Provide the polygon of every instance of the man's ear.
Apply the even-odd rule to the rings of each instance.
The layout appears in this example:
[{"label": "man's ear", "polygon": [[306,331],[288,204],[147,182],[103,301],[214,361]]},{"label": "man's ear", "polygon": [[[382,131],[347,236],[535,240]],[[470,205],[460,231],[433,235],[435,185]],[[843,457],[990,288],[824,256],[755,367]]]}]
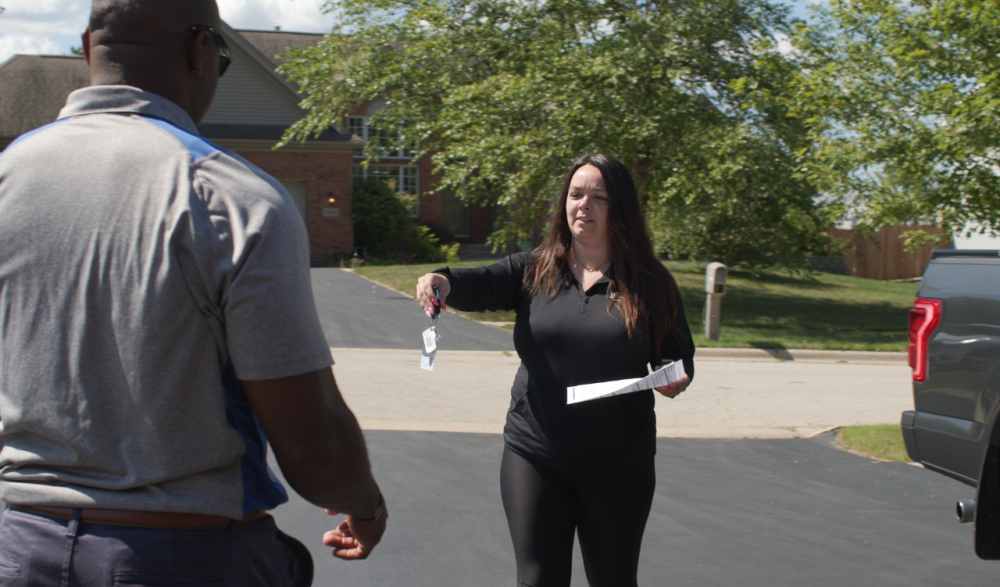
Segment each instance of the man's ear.
[{"label": "man's ear", "polygon": [[197,77],[201,77],[207,73],[207,68],[210,64],[205,57],[211,55],[211,48],[212,40],[209,32],[202,30],[195,35],[194,40],[190,43],[188,53],[188,61],[191,73]]},{"label": "man's ear", "polygon": [[89,26],[82,34],[81,36],[84,55],[89,66],[91,58],[90,35],[90,31]]}]

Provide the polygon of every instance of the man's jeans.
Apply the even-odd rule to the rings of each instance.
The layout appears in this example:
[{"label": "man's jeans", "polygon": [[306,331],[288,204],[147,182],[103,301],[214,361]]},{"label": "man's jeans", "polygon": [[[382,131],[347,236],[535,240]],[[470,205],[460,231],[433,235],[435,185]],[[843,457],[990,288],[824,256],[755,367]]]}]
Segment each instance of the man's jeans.
[{"label": "man's jeans", "polygon": [[[250,523],[233,523],[228,529],[184,530],[147,529],[64,520],[8,509],[0,526],[0,587],[28,586],[35,587],[170,586],[293,587],[299,582],[302,571],[299,559],[281,539],[272,517],[268,516]],[[311,566],[311,561],[301,561],[305,565]]]}]

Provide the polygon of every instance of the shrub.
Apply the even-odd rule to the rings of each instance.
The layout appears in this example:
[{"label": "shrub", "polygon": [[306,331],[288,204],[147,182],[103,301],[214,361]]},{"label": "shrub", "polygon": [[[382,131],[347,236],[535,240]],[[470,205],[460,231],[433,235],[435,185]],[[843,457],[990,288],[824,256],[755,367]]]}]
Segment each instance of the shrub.
[{"label": "shrub", "polygon": [[454,242],[456,243],[444,244],[440,246],[439,250],[443,258],[443,261],[450,264],[461,262],[458,253],[460,247],[460,243]]},{"label": "shrub", "polygon": [[364,257],[399,263],[426,262],[439,262],[453,258],[457,261],[458,244],[441,245],[439,239],[429,227],[416,224],[410,216],[410,209],[406,201],[396,192],[394,182],[387,182],[372,178],[362,180],[356,180],[353,187],[354,241],[356,250]]}]

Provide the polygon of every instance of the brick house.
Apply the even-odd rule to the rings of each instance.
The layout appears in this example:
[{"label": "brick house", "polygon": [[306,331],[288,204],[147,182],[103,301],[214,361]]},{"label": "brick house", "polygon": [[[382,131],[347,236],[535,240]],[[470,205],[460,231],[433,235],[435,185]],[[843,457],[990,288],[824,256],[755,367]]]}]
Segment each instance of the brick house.
[{"label": "brick house", "polygon": [[[220,82],[213,104],[199,128],[200,134],[222,147],[238,153],[280,181],[288,190],[302,215],[309,234],[311,261],[316,265],[353,254],[351,184],[355,176],[372,176],[396,180],[397,187],[417,196],[412,216],[418,223],[428,225],[448,240],[469,244],[484,243],[491,229],[491,211],[474,205],[466,208],[452,193],[432,193],[437,178],[432,172],[431,162],[425,158],[415,161],[405,152],[381,159],[378,164],[363,168],[358,153],[377,132],[366,125],[367,118],[381,106],[379,102],[359,105],[355,113],[338,129],[330,129],[312,139],[273,150],[285,130],[302,116],[298,89],[274,71],[281,61],[274,57],[290,47],[308,47],[318,42],[323,35],[274,31],[238,31],[223,23],[220,31],[226,38],[235,60]],[[16,55],[0,65],[0,150],[19,136],[54,120],[69,93],[90,83],[85,59],[75,56],[46,56]]]}]

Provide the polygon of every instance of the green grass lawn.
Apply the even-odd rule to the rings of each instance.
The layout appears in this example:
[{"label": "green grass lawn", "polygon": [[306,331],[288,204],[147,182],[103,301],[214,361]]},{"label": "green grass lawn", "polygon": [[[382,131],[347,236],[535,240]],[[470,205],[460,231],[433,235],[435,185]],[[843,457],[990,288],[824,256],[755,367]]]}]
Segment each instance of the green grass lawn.
[{"label": "green grass lawn", "polygon": [[[693,262],[667,261],[666,265],[679,284],[696,346],[704,347],[904,351],[906,346],[908,311],[912,306],[917,288],[917,283],[885,282],[821,273],[806,278],[777,274],[754,278],[749,272],[730,271],[728,290],[722,301],[720,340],[706,341],[701,316],[704,299],[705,264]],[[356,273],[412,296],[417,278],[440,265],[361,266]],[[476,320],[495,321],[514,321],[514,312],[461,313]],[[464,261],[452,267],[471,267],[481,263]]]},{"label": "green grass lawn", "polygon": [[860,455],[888,461],[894,461],[909,462],[902,435],[900,424],[881,424],[879,425],[849,426],[840,429],[835,442],[839,446]]}]

